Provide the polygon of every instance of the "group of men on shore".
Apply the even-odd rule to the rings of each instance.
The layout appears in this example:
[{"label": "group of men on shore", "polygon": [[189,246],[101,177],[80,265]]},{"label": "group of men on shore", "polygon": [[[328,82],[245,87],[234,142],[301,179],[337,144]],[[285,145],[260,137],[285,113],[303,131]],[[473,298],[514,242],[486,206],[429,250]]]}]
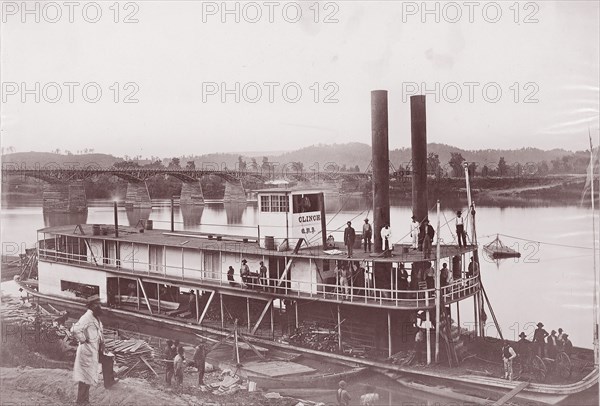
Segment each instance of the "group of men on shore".
[{"label": "group of men on shore", "polygon": [[178,386],[183,384],[184,370],[185,366],[193,366],[197,368],[198,372],[198,386],[203,385],[204,383],[205,366],[206,358],[206,351],[203,344],[196,345],[192,360],[188,362],[185,359],[184,348],[179,342],[179,340],[167,340],[167,345],[164,352],[165,372],[165,380],[167,385],[171,385],[173,376],[175,378],[175,382]]},{"label": "group of men on shore", "polygon": [[526,334],[522,331],[519,335],[519,340],[516,344],[516,353],[507,340],[503,340],[502,356],[504,367],[504,378],[512,381],[513,371],[512,365],[514,359],[518,357],[521,359],[521,365],[524,371],[527,371],[532,357],[536,356],[554,359],[561,351],[570,356],[573,350],[573,343],[568,339],[569,335],[560,328],[556,331],[552,329],[550,334],[544,328],[543,323],[539,322],[533,334],[533,341],[529,341]]}]

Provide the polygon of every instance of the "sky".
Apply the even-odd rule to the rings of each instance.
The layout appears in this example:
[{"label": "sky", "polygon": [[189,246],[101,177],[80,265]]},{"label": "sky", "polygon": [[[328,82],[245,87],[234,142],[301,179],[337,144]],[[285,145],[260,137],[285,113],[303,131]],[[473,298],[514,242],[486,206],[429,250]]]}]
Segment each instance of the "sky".
[{"label": "sky", "polygon": [[597,140],[599,123],[599,6],[597,1],[479,2],[319,1],[274,2],[127,1],[74,2],[73,8],[62,3],[10,2],[2,3],[1,50],[2,108],[2,148],[12,147],[17,151],[78,151],[87,148],[120,156],[174,156],[223,152],[292,150],[319,143],[371,142],[370,91],[380,89],[388,90],[390,148],[410,147],[410,95],[426,94],[428,141],[448,144],[467,149],[562,148],[579,151],[588,148],[588,130]]}]

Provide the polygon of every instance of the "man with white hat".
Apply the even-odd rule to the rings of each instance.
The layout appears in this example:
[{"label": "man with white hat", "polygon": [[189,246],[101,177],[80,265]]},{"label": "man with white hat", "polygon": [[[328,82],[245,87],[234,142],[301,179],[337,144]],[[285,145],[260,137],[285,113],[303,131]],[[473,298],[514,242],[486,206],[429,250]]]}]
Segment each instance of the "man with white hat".
[{"label": "man with white hat", "polygon": [[368,248],[368,252],[371,252],[371,250],[372,228],[368,218],[365,218],[362,231],[364,244],[364,252],[366,253]]},{"label": "man with white hat", "polygon": [[92,296],[87,301],[86,306],[88,309],[84,315],[72,326],[71,331],[79,343],[76,354],[73,373],[73,378],[78,384],[77,404],[89,404],[89,392],[90,386],[98,383],[99,352],[103,350],[104,343],[103,332],[103,327],[99,318],[102,312],[100,301],[98,296]]}]

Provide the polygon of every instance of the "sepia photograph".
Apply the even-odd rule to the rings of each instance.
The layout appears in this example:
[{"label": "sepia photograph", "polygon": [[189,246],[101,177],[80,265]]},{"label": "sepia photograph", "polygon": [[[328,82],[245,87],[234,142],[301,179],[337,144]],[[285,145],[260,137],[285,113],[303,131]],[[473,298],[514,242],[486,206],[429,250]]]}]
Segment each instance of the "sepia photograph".
[{"label": "sepia photograph", "polygon": [[0,200],[0,406],[226,406],[545,406],[595,406],[599,405],[600,159],[600,2],[596,0],[401,1],[397,0],[171,0],[0,1]]}]

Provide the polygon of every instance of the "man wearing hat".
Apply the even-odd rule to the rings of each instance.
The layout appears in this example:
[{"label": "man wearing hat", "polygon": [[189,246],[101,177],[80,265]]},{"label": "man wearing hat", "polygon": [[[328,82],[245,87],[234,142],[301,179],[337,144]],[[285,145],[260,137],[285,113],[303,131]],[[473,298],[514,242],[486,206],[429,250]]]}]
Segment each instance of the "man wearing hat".
[{"label": "man wearing hat", "polygon": [[569,335],[566,333],[564,333],[563,336],[563,342],[562,349],[567,355],[571,356],[573,349],[573,345],[571,341],[568,339]]},{"label": "man wearing hat", "polygon": [[87,310],[85,314],[72,326],[71,331],[79,343],[76,353],[73,374],[73,378],[78,384],[77,404],[89,404],[89,392],[90,386],[98,383],[99,355],[104,346],[103,331],[103,327],[99,318],[102,312],[99,297],[95,296],[89,297],[86,304]]},{"label": "man wearing hat", "polygon": [[456,229],[459,248],[463,248],[462,247],[467,245],[466,238],[466,234],[464,228],[464,223],[461,210],[459,210],[455,213],[457,214],[456,221]]},{"label": "man wearing hat", "polygon": [[520,362],[523,371],[525,371],[529,363],[530,355],[530,346],[531,342],[526,339],[526,335],[523,331],[519,334],[519,338],[520,338],[516,344],[517,352]]},{"label": "man wearing hat", "polygon": [[545,341],[549,334],[546,330],[543,329],[544,325],[540,321],[537,325],[537,329],[534,332],[533,342],[536,353],[538,355],[542,358],[544,358],[546,354],[545,353]]},{"label": "man wearing hat", "polygon": [[244,285],[247,286],[250,274],[250,269],[248,265],[247,266],[247,261],[246,259],[242,259],[242,264],[240,270],[241,278],[243,282]]},{"label": "man wearing hat", "polygon": [[363,236],[364,248],[364,252],[366,253],[368,248],[368,252],[371,252],[371,248],[372,230],[371,224],[369,222],[368,218],[365,218],[362,231]]},{"label": "man wearing hat", "polygon": [[356,238],[355,230],[352,228],[350,220],[349,222],[348,220],[346,229],[344,231],[344,243],[347,248],[348,256],[348,258],[352,258],[353,250],[353,246],[355,242],[355,236]]},{"label": "man wearing hat", "polygon": [[555,358],[556,354],[557,354],[558,346],[557,332],[553,329],[550,334],[547,338],[546,342],[548,346],[547,349],[549,358]]},{"label": "man wearing hat", "polygon": [[411,218],[412,220],[410,232],[410,236],[412,237],[412,249],[417,251],[418,247],[419,227],[420,227],[419,223],[414,215]]},{"label": "man wearing hat", "polygon": [[343,380],[339,382],[339,387],[337,391],[336,396],[338,406],[348,406],[350,405],[351,397],[348,392],[346,388],[347,388],[347,383]]}]

